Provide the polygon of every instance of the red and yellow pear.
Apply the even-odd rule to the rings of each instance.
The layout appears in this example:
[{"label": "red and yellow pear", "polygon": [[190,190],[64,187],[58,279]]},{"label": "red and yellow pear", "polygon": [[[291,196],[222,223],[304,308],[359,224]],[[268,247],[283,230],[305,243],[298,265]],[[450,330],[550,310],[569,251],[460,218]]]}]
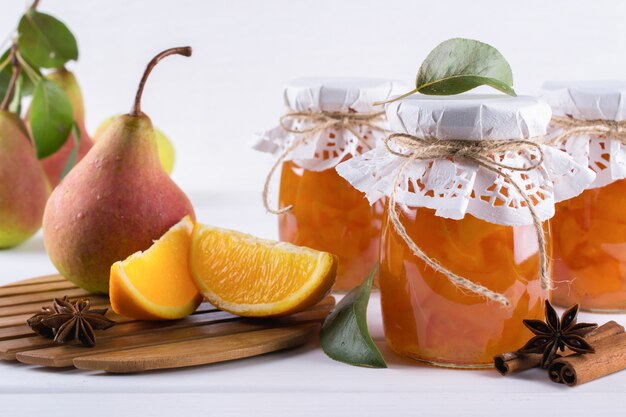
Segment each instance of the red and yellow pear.
[{"label": "red and yellow pear", "polygon": [[[72,105],[73,111],[73,115],[79,129],[80,134],[78,151],[75,162],[80,161],[92,147],[93,143],[85,127],[84,104],[80,87],[73,73],[64,68],[61,68],[50,73],[47,77],[61,88],[67,95]],[[41,163],[51,185],[55,188],[61,180],[61,177],[74,146],[74,133],[72,132],[62,147],[53,154],[42,159]]]},{"label": "red and yellow pear", "polygon": [[[155,127],[155,132],[158,152],[160,161],[165,171],[171,175],[174,166],[175,158],[175,150],[169,138],[159,129]],[[111,116],[105,120],[97,127],[93,137],[93,141],[96,142],[107,129],[117,116]]]},{"label": "red and yellow pear", "polygon": [[194,218],[194,210],[188,198],[166,173],[159,160],[154,129],[150,118],[141,111],[141,97],[145,83],[154,66],[163,58],[175,54],[191,56],[191,47],[181,47],[166,50],[155,56],[148,65],[140,82],[131,112],[114,120],[88,154],[74,167],[53,192],[47,203],[43,220],[44,243],[50,259],[62,275],[75,284],[93,293],[108,293],[110,270],[113,263],[125,259],[133,253],[147,249],[175,224],[188,214]]},{"label": "red and yellow pear", "polygon": [[8,102],[12,95],[19,69],[16,69],[5,98],[0,105],[0,249],[12,247],[20,244],[37,232],[41,226],[41,220],[45,205],[50,191],[50,187],[37,157],[34,145],[23,122],[17,114],[8,111]]}]

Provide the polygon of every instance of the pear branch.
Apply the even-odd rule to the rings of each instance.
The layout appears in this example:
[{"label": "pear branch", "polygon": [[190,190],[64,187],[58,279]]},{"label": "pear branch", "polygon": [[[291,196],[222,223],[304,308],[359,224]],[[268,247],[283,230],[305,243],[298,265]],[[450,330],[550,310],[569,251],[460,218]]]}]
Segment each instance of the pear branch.
[{"label": "pear branch", "polygon": [[153,68],[164,58],[171,55],[182,55],[188,57],[192,55],[192,47],[177,47],[168,49],[156,55],[148,64],[142,77],[137,90],[133,106],[130,111],[129,115],[134,116],[138,116],[142,114],[141,109],[141,99],[145,84]]},{"label": "pear branch", "polygon": [[22,68],[20,63],[17,59],[16,55],[17,49],[17,45],[15,41],[11,48],[11,62],[14,69],[11,77],[4,97],[0,106],[0,111],[7,111],[15,89],[18,77],[20,73]]}]

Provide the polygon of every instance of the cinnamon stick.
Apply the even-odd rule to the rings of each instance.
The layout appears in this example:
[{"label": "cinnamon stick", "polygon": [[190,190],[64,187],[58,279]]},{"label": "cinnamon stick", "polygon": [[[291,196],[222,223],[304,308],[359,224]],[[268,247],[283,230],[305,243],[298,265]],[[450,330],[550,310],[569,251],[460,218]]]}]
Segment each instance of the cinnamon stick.
[{"label": "cinnamon stick", "polygon": [[621,333],[603,339],[598,341],[593,345],[596,353],[580,354],[574,354],[557,359],[552,362],[549,369],[549,375],[551,380],[558,383],[563,383],[569,386],[576,386],[599,378],[621,370],[626,369],[626,333]]},{"label": "cinnamon stick", "polygon": [[[504,376],[512,374],[536,367],[540,365],[542,358],[542,354],[533,353],[529,354],[517,352],[509,352],[498,355],[494,357],[494,367]],[[623,326],[614,321],[608,321],[583,337],[591,344],[596,343],[601,340],[605,339],[624,332]],[[571,354],[571,351],[566,350],[566,354]]]}]

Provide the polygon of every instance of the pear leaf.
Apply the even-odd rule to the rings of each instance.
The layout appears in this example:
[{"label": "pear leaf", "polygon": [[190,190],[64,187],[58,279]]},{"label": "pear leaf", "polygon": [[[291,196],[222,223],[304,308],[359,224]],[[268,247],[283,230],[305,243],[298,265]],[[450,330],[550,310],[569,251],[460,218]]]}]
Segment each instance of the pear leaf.
[{"label": "pear leaf", "polygon": [[416,93],[420,93],[428,95],[453,95],[462,93],[483,85],[489,86],[511,96],[515,96],[512,72],[509,64],[500,52],[495,48],[485,43],[470,39],[455,38],[444,41],[431,51],[421,65],[416,78],[416,88],[408,93],[379,104],[388,103],[405,98]]},{"label": "pear leaf", "polygon": [[11,112],[19,115],[21,112],[21,105],[23,94],[23,89],[24,79],[20,73],[17,78],[13,95],[9,107],[9,112]]},{"label": "pear leaf", "polygon": [[18,28],[18,48],[20,53],[29,63],[38,68],[59,68],[69,61],[78,59],[78,48],[76,39],[64,23],[49,15],[30,9],[24,14],[19,23]]},{"label": "pear leaf", "polygon": [[[9,60],[8,64],[1,68],[0,69],[0,102],[6,94],[14,68],[13,68]],[[34,84],[26,74],[23,70],[18,77],[18,81],[21,91],[20,97],[25,97],[31,95],[34,89]],[[8,51],[0,57],[0,63],[5,62],[6,55],[8,55]]]},{"label": "pear leaf", "polygon": [[32,95],[34,91],[35,86],[32,80],[28,77],[24,71],[22,71],[19,76],[21,80],[22,97],[26,97]]},{"label": "pear leaf", "polygon": [[377,270],[376,265],[362,284],[349,292],[337,305],[324,322],[320,335],[321,346],[327,356],[335,360],[352,365],[375,368],[386,368],[387,366],[380,352],[372,340],[367,327],[366,314],[373,280]]},{"label": "pear leaf", "polygon": [[66,141],[72,128],[74,121],[72,107],[71,103],[64,91],[53,82],[45,79],[42,79],[36,84],[32,100],[29,118],[30,125],[38,156],[40,159],[50,155],[57,151]]},{"label": "pear leaf", "polygon": [[73,141],[73,145],[72,150],[68,158],[61,174],[60,179],[63,179],[75,165],[79,148],[80,136],[80,130],[77,123],[74,121],[72,124]]},{"label": "pear leaf", "polygon": [[2,66],[0,69],[0,102],[6,94],[13,70],[10,59],[8,58],[9,50],[6,50],[0,57],[0,63]]}]

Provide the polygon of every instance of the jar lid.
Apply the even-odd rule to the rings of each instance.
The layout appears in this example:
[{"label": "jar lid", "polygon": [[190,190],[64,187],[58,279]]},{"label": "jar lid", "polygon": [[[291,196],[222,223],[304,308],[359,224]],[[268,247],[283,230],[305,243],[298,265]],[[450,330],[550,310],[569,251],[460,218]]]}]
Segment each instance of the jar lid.
[{"label": "jar lid", "polygon": [[313,78],[300,78],[289,81],[284,90],[284,98],[286,106],[295,111],[310,111],[347,112],[351,110],[359,112],[371,112],[382,111],[382,107],[371,105],[377,101],[384,101],[393,96],[404,93],[411,89],[405,83],[396,80],[369,78],[331,77],[317,77]]},{"label": "jar lid", "polygon": [[607,120],[622,121],[626,120],[626,80],[585,80],[583,81],[546,81],[542,87],[541,96],[552,108],[554,114],[558,116],[570,116],[577,119],[586,120],[602,119]]},{"label": "jar lid", "polygon": [[[554,147],[545,145],[537,139],[538,148],[504,150],[491,155],[501,169],[494,169],[471,159],[460,157],[433,159],[406,159],[412,150],[402,150],[402,144],[397,145],[399,153],[390,152],[386,146],[380,146],[339,164],[336,169],[339,174],[357,189],[363,192],[371,203],[394,194],[398,204],[410,207],[423,207],[434,209],[437,216],[461,220],[467,213],[491,223],[507,225],[534,224],[533,215],[527,205],[527,200],[517,189],[524,190],[527,198],[534,203],[534,214],[542,221],[551,218],[555,211],[555,203],[579,195],[593,180],[593,172],[567,154]],[[467,94],[451,98],[415,96],[387,105],[386,112],[391,131],[424,138],[447,140],[517,140],[532,139],[545,134],[551,117],[550,107],[539,99],[525,96],[481,95]],[[533,170],[516,170],[533,165],[539,159],[539,151],[543,157]]]},{"label": "jar lid", "polygon": [[387,105],[386,112],[391,131],[427,138],[467,140],[487,139],[491,140],[524,139],[545,135],[551,115],[550,106],[534,97],[522,96],[464,94],[451,97],[416,95]]}]

